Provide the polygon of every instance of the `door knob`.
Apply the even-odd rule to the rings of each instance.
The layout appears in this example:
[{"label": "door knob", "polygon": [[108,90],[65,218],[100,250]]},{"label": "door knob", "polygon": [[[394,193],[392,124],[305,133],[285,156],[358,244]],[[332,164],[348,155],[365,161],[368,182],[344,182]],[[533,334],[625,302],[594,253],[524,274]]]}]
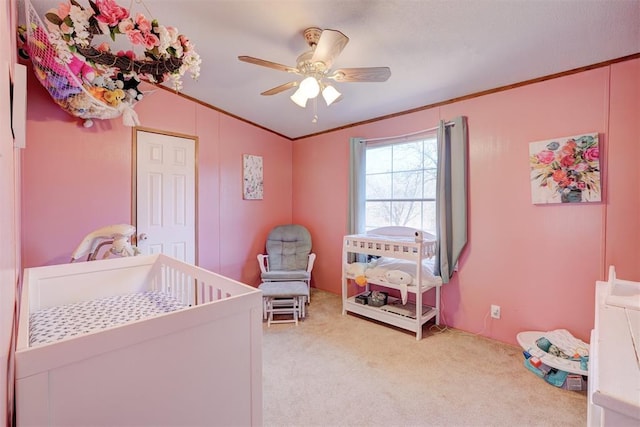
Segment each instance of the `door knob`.
[{"label": "door knob", "polygon": [[144,241],[148,239],[148,235],[146,233],[142,233],[138,236],[138,240],[140,241]]}]

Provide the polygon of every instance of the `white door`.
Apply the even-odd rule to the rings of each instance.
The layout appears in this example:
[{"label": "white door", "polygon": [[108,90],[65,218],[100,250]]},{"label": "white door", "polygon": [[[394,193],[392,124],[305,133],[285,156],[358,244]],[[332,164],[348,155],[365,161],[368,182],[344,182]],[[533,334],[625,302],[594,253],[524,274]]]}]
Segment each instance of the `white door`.
[{"label": "white door", "polygon": [[142,254],[162,253],[192,264],[196,263],[195,245],[196,241],[195,149],[196,142],[194,138],[162,134],[136,129],[136,211],[137,245]]}]

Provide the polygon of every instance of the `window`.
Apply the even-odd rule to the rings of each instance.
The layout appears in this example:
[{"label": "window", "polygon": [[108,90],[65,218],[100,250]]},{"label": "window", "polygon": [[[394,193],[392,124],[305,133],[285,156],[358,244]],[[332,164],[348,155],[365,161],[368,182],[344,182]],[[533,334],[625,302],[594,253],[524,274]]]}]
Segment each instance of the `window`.
[{"label": "window", "polygon": [[379,144],[368,145],[366,149],[366,167],[365,230],[385,226],[405,226],[420,229],[436,234],[436,206],[437,139],[435,135],[416,140],[383,145]]}]

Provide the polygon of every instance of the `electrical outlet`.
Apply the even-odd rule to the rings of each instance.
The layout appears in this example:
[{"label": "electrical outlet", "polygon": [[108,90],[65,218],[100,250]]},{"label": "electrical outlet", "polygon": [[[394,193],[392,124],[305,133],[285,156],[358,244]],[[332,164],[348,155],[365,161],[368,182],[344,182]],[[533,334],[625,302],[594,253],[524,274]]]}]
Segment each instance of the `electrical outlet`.
[{"label": "electrical outlet", "polygon": [[491,317],[496,319],[500,319],[501,313],[500,306],[496,305],[491,305]]}]

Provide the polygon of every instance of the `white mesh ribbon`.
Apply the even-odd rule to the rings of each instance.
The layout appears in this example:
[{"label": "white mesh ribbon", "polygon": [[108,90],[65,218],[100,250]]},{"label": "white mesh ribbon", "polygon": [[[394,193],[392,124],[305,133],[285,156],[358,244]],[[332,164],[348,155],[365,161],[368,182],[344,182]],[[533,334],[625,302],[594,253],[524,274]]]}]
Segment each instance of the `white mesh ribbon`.
[{"label": "white mesh ribbon", "polygon": [[134,110],[132,106],[126,103],[121,103],[118,108],[122,115],[123,119],[123,124],[130,127],[139,126],[140,122],[137,114]]},{"label": "white mesh ribbon", "polygon": [[36,77],[57,104],[64,110],[74,116],[85,119],[112,119],[123,115],[123,123],[127,126],[140,125],[137,115],[133,109],[135,98],[127,100],[122,89],[115,88],[106,88],[94,82],[110,80],[110,76],[100,76],[100,70],[93,67],[80,56],[71,52],[65,42],[54,34],[49,33],[30,2],[25,0],[27,22],[26,35],[27,39],[26,48],[32,63]]}]

